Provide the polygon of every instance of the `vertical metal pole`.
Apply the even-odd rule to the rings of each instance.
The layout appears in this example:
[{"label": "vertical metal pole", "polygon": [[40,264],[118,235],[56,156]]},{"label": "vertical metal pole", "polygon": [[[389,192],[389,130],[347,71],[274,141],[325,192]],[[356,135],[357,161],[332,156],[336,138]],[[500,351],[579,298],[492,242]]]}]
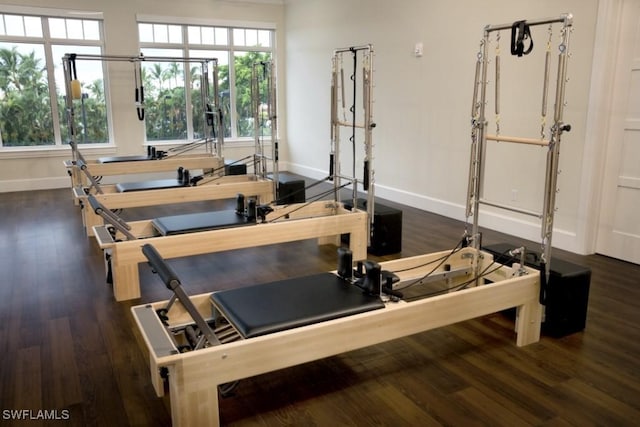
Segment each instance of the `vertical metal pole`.
[{"label": "vertical metal pole", "polygon": [[368,227],[368,245],[370,245],[373,232],[373,226],[375,211],[375,184],[374,179],[375,177],[373,165],[373,150],[372,133],[375,123],[373,122],[372,111],[373,63],[373,57],[374,53],[371,45],[368,46],[363,55],[363,99],[364,121],[365,167],[365,172],[364,180],[366,184],[364,189],[367,193],[367,212],[369,216]]},{"label": "vertical metal pole", "polygon": [[550,266],[552,239],[553,225],[555,210],[555,201],[557,190],[557,183],[560,149],[561,136],[565,128],[563,121],[564,104],[567,64],[571,21],[571,17],[566,17],[562,29],[562,39],[559,47],[555,102],[554,109],[554,123],[551,130],[552,134],[547,157],[547,172],[545,182],[545,196],[544,200],[542,232],[543,258],[546,268],[545,274],[548,282],[550,271]]},{"label": "vertical metal pole", "polygon": [[74,163],[78,161],[78,150],[76,138],[74,110],[73,103],[71,85],[71,59],[69,54],[65,54],[62,59],[65,83],[65,111],[70,141],[69,141],[72,151],[72,159]]},{"label": "vertical metal pole", "polygon": [[357,190],[356,167],[356,151],[355,147],[356,131],[356,113],[357,91],[357,50],[354,48],[350,48],[353,62],[352,73],[350,78],[352,86],[352,103],[350,108],[351,116],[351,135],[349,138],[352,148],[352,172],[351,176],[352,180],[352,203],[355,208],[357,205]]},{"label": "vertical metal pole", "polygon": [[477,164],[477,148],[478,132],[480,124],[479,119],[478,89],[480,82],[480,75],[482,64],[482,50],[483,40],[479,51],[477,57],[474,78],[473,93],[471,113],[471,137],[472,141],[471,145],[468,178],[468,187],[466,203],[466,213],[465,236],[468,237],[468,224],[469,218],[473,213],[473,200],[475,196],[475,179],[476,177],[475,168]]},{"label": "vertical metal pole", "polygon": [[338,95],[344,83],[338,77],[338,73],[342,73],[341,60],[342,53],[334,52],[332,60],[332,71],[331,104],[331,138],[330,161],[330,168],[333,173],[332,179],[334,183],[334,199],[338,202],[338,190],[340,186],[340,173],[339,150],[340,130],[338,120]]},{"label": "vertical metal pole", "polygon": [[484,177],[484,156],[486,152],[486,101],[488,65],[488,54],[489,32],[485,28],[483,42],[481,46],[481,68],[480,97],[478,109],[479,113],[478,116],[476,145],[475,150],[475,157],[476,163],[473,169],[474,173],[473,194],[473,210],[472,245],[475,249],[480,250],[479,225],[479,205],[482,194],[482,181]]},{"label": "vertical metal pole", "polygon": [[262,148],[260,142],[260,133],[262,130],[260,124],[260,111],[259,113],[260,103],[259,76],[257,68],[261,65],[253,62],[251,70],[251,82],[250,86],[251,102],[253,116],[254,136],[254,173],[264,179],[266,177],[262,176],[262,169],[263,157]]},{"label": "vertical metal pole", "polygon": [[225,135],[224,120],[222,101],[220,97],[219,80],[219,73],[218,60],[214,58],[212,70],[213,90],[213,105],[212,112],[214,115],[214,125],[217,130],[215,137],[216,141],[215,148],[216,154],[219,159],[223,159],[224,151],[223,153]]},{"label": "vertical metal pole", "polygon": [[[203,136],[205,140],[206,148],[207,153],[212,154],[212,149],[211,130],[209,129],[208,122],[208,115],[214,113],[207,110],[210,100],[208,74],[208,70],[207,63],[203,61],[201,64],[201,75],[200,79],[201,91],[201,103],[203,111]],[[186,63],[187,72],[190,72],[188,63]],[[216,122],[211,122],[214,127]]]},{"label": "vertical metal pole", "polygon": [[269,89],[268,90],[269,95],[268,102],[269,116],[271,123],[272,162],[274,187],[274,194],[278,195],[279,177],[279,169],[278,164],[279,160],[278,133],[277,93],[277,81],[276,66],[274,60],[269,60],[268,65],[269,69],[268,82]]}]

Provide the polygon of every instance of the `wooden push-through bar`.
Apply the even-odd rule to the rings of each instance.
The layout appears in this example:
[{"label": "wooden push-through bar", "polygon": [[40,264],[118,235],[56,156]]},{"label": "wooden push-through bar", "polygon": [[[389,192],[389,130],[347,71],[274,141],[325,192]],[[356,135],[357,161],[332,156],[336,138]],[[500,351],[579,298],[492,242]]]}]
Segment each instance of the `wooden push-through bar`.
[{"label": "wooden push-through bar", "polygon": [[549,146],[550,142],[549,140],[532,138],[520,137],[509,136],[495,135],[486,135],[486,140],[501,142],[507,142],[525,144],[544,146]]}]

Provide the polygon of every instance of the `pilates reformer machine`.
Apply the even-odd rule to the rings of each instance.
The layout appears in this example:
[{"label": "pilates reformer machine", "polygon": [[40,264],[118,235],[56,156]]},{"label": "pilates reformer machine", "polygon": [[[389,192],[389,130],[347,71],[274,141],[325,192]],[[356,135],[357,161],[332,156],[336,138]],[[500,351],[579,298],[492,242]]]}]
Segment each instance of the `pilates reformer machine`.
[{"label": "pilates reformer machine", "polygon": [[[222,120],[222,109],[219,104],[218,73],[217,59],[169,57],[146,57],[141,54],[136,56],[99,55],[67,53],[62,57],[65,81],[65,105],[67,121],[69,129],[72,159],[63,162],[70,176],[73,188],[96,184],[98,177],[136,173],[150,173],[176,170],[180,167],[191,169],[219,169],[224,162],[223,153],[224,136]],[[103,157],[96,160],[88,160],[83,157],[78,148],[74,101],[82,98],[81,83],[77,76],[76,61],[128,62],[133,64],[135,86],[135,105],[138,118],[141,122],[145,118],[144,87],[142,80],[142,65],[145,61],[194,64],[200,67],[200,93],[204,119],[204,134],[200,139],[165,150],[160,150],[149,144],[146,154],[136,155]],[[204,152],[196,154],[188,154],[190,152],[204,147]],[[209,91],[213,86],[213,96]],[[88,174],[89,169],[93,175]]]},{"label": "pilates reformer machine", "polygon": [[[166,380],[170,396],[173,426],[219,426],[219,394],[226,397],[242,379],[388,341],[514,307],[518,313],[515,327],[518,347],[539,341],[541,310],[538,300],[540,275],[536,271],[516,264],[510,267],[494,263],[491,256],[469,247],[380,263],[367,261],[354,270],[347,250],[339,254],[338,271],[318,274],[188,297],[177,275],[152,245],[144,245],[142,251],[153,269],[173,293],[169,300],[132,307],[132,313],[149,352],[151,380],[158,397],[164,396]],[[403,297],[404,288],[427,288],[424,296]],[[481,276],[473,276],[474,260],[479,260]]]},{"label": "pilates reformer machine", "polygon": [[[74,188],[74,196],[82,207],[83,225],[88,236],[94,236],[94,226],[103,225],[103,218],[95,213],[94,209],[86,209],[87,201],[89,194],[100,201],[103,205],[112,210],[180,203],[187,203],[212,200],[233,199],[239,194],[255,196],[259,203],[268,203],[274,200],[273,183],[271,179],[264,179],[251,174],[237,175],[224,175],[203,183],[191,183],[187,170],[180,167],[177,172],[177,178],[167,179],[167,187],[161,184],[166,180],[155,180],[151,189],[140,188],[149,183],[123,183],[99,186],[100,192],[91,192],[84,188]],[[172,185],[176,181],[183,184],[178,186]]]},{"label": "pilates reformer machine", "polygon": [[[75,163],[87,178],[91,185],[74,187],[74,196],[83,206],[88,193],[93,193],[100,202],[111,209],[121,209],[166,204],[171,203],[234,198],[238,193],[258,197],[258,203],[280,202],[278,187],[279,181],[278,174],[276,96],[275,70],[272,61],[265,61],[252,65],[252,99],[255,124],[255,154],[228,164],[209,167],[200,160],[198,164],[194,158],[192,165],[203,168],[204,174],[197,176],[191,176],[188,167],[177,167],[177,177],[150,181],[128,182],[101,186],[95,179],[93,171],[94,164],[90,169],[78,151],[79,160]],[[91,209],[83,209],[83,223],[88,236],[93,235],[93,226],[103,224],[102,218]],[[254,174],[225,174],[226,168],[237,165],[250,166],[253,162]],[[272,152],[270,156],[265,153],[264,130],[267,120],[270,130],[272,145]],[[267,119],[262,113],[266,109]]]},{"label": "pilates reformer machine", "polygon": [[[121,301],[140,297],[139,266],[144,260],[140,248],[142,244],[153,244],[169,258],[190,256],[309,239],[318,239],[319,244],[333,244],[339,246],[341,235],[350,235],[349,245],[356,259],[361,260],[366,257],[367,248],[366,227],[368,216],[365,212],[354,209],[346,209],[342,203],[330,200],[312,200],[302,203],[283,205],[260,205],[255,198],[246,198],[242,195],[237,195],[235,210],[227,210],[168,216],[128,223],[100,203],[94,195],[88,195],[88,202],[95,214],[102,217],[107,224],[93,227],[96,240],[104,255],[107,281],[112,282],[115,299]],[[334,189],[320,194],[316,198],[329,195]]]},{"label": "pilates reformer machine", "polygon": [[[471,233],[465,226],[465,234],[470,244],[478,250],[481,245],[481,234],[479,230],[479,222],[480,204],[538,218],[541,222],[541,263],[542,279],[540,302],[544,305],[546,298],[546,290],[550,272],[552,239],[557,183],[561,137],[563,133],[571,130],[571,126],[563,121],[565,102],[565,91],[570,34],[572,30],[573,18],[572,14],[563,14],[559,17],[528,21],[518,21],[511,24],[486,26],[477,56],[471,114],[472,136],[466,214],[466,224],[473,217]],[[537,26],[548,26],[548,39],[544,56],[544,71],[542,89],[540,124],[540,136],[536,138],[500,135],[501,102],[500,97],[501,74],[500,35],[502,31],[511,30],[511,55],[521,58],[531,53],[533,46],[532,29]],[[501,142],[543,147],[547,148],[543,204],[542,213],[489,200],[484,195],[485,162],[488,142]],[[552,123],[547,130],[547,120],[552,58],[551,49],[554,25],[560,26],[557,59],[556,81]],[[495,35],[494,88],[495,134],[490,134],[488,116],[486,110],[489,97],[488,93],[490,67],[489,48],[492,35]]]},{"label": "pilates reformer machine", "polygon": [[[466,226],[462,240],[451,250],[379,263],[371,261],[359,262],[354,270],[354,260],[347,249],[338,249],[337,271],[191,296],[187,295],[178,276],[165,261],[163,250],[147,244],[141,249],[152,268],[172,293],[170,300],[132,307],[132,313],[149,352],[151,381],[158,396],[163,396],[167,388],[170,394],[172,421],[175,426],[219,426],[219,396],[227,397],[242,379],[300,364],[516,307],[515,328],[517,346],[524,346],[539,341],[544,299],[544,283],[549,272],[528,268],[525,264],[525,247],[515,248],[496,257],[480,249],[480,233],[477,219],[482,191],[484,143],[494,140],[540,145],[549,148],[546,187],[554,189],[560,135],[569,128],[562,121],[562,116],[568,37],[572,21],[571,15],[563,15],[559,18],[486,27],[476,72],[473,101],[472,146],[467,215],[475,217],[471,235]],[[530,41],[529,25],[562,24],[555,113],[550,140],[487,135],[484,111],[488,64],[486,47],[490,33],[512,29],[516,56],[526,54],[525,42]],[[550,244],[554,206],[553,192],[548,190],[544,203],[543,244]],[[509,266],[501,262],[502,256],[511,258],[519,254],[519,261]],[[549,54],[544,75],[549,76]],[[545,77],[545,99],[548,84]]]}]

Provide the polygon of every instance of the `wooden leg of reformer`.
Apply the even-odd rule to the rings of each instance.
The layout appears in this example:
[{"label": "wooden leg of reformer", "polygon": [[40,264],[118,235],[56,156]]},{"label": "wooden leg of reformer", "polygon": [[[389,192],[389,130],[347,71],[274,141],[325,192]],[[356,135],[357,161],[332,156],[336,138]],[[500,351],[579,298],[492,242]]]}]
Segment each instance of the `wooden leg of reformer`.
[{"label": "wooden leg of reformer", "polygon": [[366,228],[361,228],[363,229],[358,229],[351,232],[349,240],[349,247],[352,252],[354,261],[363,260],[367,259],[367,235]]},{"label": "wooden leg of reformer", "polygon": [[150,353],[149,358],[150,365],[150,370],[152,385],[156,393],[156,397],[164,397],[164,383],[155,359]]},{"label": "wooden leg of reformer", "polygon": [[516,324],[517,341],[516,342],[517,346],[524,346],[539,341],[541,330],[542,306],[537,299],[517,307]]},{"label": "wooden leg of reformer", "polygon": [[139,298],[141,294],[140,290],[139,273],[138,263],[128,264],[122,265],[118,263],[115,255],[112,259],[113,291],[116,301],[122,301]]},{"label": "wooden leg of reformer", "polygon": [[340,241],[340,237],[339,235],[337,236],[325,236],[318,238],[318,245],[331,245],[340,246],[341,242]]},{"label": "wooden leg of reformer", "polygon": [[174,365],[169,366],[169,385],[171,405],[172,425],[176,427],[193,427],[220,426],[219,416],[218,385],[202,377],[202,368],[201,363],[195,363],[187,361],[179,361]]},{"label": "wooden leg of reformer", "polygon": [[90,237],[95,236],[93,227],[96,226],[102,225],[105,223],[100,216],[96,214],[87,201],[85,201],[84,206],[82,212],[83,212],[84,224],[87,236]]}]

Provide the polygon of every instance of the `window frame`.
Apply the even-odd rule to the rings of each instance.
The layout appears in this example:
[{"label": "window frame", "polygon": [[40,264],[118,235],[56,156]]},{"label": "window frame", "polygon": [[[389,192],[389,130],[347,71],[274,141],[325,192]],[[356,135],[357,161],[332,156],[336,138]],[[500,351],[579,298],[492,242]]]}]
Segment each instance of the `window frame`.
[{"label": "window frame", "polygon": [[[250,22],[238,22],[180,19],[143,15],[137,15],[136,20],[140,50],[157,48],[162,49],[180,49],[185,57],[188,57],[190,51],[225,51],[228,56],[230,101],[229,112],[231,128],[231,134],[225,137],[225,142],[254,142],[254,136],[239,136],[236,84],[236,74],[234,57],[236,52],[261,52],[270,54],[271,59],[275,61],[277,53],[276,40],[277,33],[275,24]],[[141,41],[140,24],[162,25],[171,26],[177,25],[181,26],[182,39],[181,43]],[[236,45],[234,39],[234,30],[252,30],[269,32],[269,47],[257,46]],[[194,43],[189,41],[189,27],[213,27],[215,44]],[[215,32],[220,29],[226,29],[227,44],[218,44]],[[193,118],[188,110],[188,130],[193,128]],[[188,143],[188,140],[159,141],[159,142]],[[151,34],[155,34],[152,28]],[[190,99],[190,93],[186,99]]]},{"label": "window frame", "polygon": [[[88,12],[24,6],[0,5],[0,15],[15,15],[23,18],[34,17],[41,19],[41,36],[15,35],[0,35],[0,42],[16,44],[35,44],[43,47],[50,108],[53,127],[53,144],[18,146],[5,146],[0,139],[0,152],[2,158],[18,153],[19,157],[31,157],[27,154],[31,152],[54,151],[60,151],[67,148],[62,136],[62,123],[67,120],[63,110],[62,121],[58,101],[58,95],[56,85],[56,61],[60,62],[57,66],[62,70],[62,57],[56,59],[53,55],[53,46],[85,46],[96,47],[103,53],[105,48],[104,21],[102,12]],[[85,39],[51,37],[49,19],[62,19],[94,21],[98,24],[98,40]],[[81,144],[85,146],[98,147],[113,146],[113,137],[108,76],[106,67],[103,63],[102,68],[108,136],[106,143],[95,143]],[[62,93],[64,93],[64,87],[60,87]]]}]

